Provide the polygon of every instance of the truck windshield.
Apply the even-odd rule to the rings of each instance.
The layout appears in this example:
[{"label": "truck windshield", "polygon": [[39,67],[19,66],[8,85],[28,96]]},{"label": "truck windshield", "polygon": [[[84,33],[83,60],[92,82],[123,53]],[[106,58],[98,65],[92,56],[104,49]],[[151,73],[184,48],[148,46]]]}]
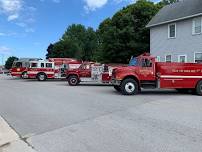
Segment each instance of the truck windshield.
[{"label": "truck windshield", "polygon": [[138,64],[138,59],[136,57],[132,57],[129,63],[129,66],[137,66]]},{"label": "truck windshield", "polygon": [[22,62],[14,62],[13,67],[20,68],[22,67]]}]

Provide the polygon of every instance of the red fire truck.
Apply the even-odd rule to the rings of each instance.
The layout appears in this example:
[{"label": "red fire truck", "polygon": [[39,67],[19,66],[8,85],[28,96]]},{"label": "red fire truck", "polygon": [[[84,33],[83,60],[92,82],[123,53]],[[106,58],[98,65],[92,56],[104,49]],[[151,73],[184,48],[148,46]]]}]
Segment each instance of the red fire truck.
[{"label": "red fire truck", "polygon": [[113,70],[112,75],[112,85],[113,83],[115,89],[120,92],[124,95],[133,95],[138,94],[141,90],[141,88],[154,88],[171,89],[175,89],[181,92],[182,91],[192,90],[198,94],[198,95],[202,95],[202,64],[192,63],[169,63],[157,62],[155,61],[155,57],[153,57],[148,54],[144,54],[138,57],[137,58],[137,66],[120,67]]},{"label": "red fire truck", "polygon": [[11,69],[10,70],[11,77],[12,76],[24,78],[27,78],[27,71],[30,65],[29,62],[32,61],[37,61],[42,59],[34,58],[22,58],[16,61],[14,61],[14,62]]},{"label": "red fire truck", "polygon": [[65,58],[51,58],[47,60],[32,61],[30,62],[30,66],[27,73],[28,74],[28,78],[33,79],[37,79],[40,81],[44,81],[48,79],[55,79],[66,78],[66,70],[75,69],[77,69],[82,63],[82,62],[75,59]]},{"label": "red fire truck", "polygon": [[111,81],[111,75],[113,67],[102,64],[98,64],[91,62],[86,62],[82,64],[78,69],[68,70],[66,72],[67,79],[70,86],[75,86],[79,84],[81,82],[86,82],[103,83],[110,83]]}]

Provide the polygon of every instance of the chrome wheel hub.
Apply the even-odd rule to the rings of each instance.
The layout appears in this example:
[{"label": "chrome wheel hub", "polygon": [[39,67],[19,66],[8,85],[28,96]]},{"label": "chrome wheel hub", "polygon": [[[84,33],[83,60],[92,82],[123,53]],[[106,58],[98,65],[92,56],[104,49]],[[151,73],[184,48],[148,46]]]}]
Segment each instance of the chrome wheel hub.
[{"label": "chrome wheel hub", "polygon": [[44,80],[45,78],[45,76],[44,75],[40,75],[39,79],[40,77],[40,80]]},{"label": "chrome wheel hub", "polygon": [[131,93],[135,91],[135,89],[136,89],[134,84],[130,82],[128,82],[125,86],[125,90],[129,93]]},{"label": "chrome wheel hub", "polygon": [[78,83],[77,82],[77,81],[74,77],[72,80],[71,78],[71,83],[74,84]]}]

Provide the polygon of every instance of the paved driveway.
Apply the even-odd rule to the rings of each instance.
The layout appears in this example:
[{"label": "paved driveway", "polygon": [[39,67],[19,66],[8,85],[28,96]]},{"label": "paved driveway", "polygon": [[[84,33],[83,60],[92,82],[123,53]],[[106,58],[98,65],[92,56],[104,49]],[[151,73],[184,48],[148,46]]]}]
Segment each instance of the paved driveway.
[{"label": "paved driveway", "polygon": [[136,96],[123,96],[119,94],[110,86],[104,86],[82,85],[75,87],[69,87],[65,81],[53,81],[41,82],[30,80],[22,80],[9,77],[0,76],[0,113],[15,130],[23,137],[39,152],[202,152],[202,97],[186,94],[180,94],[174,91],[161,91],[157,90],[153,91],[145,91],[141,94]]}]

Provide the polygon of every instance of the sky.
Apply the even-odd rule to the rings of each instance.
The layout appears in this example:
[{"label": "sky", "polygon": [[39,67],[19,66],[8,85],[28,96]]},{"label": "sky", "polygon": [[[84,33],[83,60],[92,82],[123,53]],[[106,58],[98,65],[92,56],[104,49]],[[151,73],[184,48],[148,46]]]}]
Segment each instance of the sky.
[{"label": "sky", "polygon": [[[134,2],[136,0],[0,0],[0,65],[5,62],[6,58],[10,56],[25,57],[30,57],[45,58],[46,50],[49,44],[58,41],[68,26],[72,24],[82,24],[88,27],[89,26],[97,29],[99,25],[105,18],[110,17],[119,10],[124,7]],[[155,2],[156,0],[152,0]]]}]

